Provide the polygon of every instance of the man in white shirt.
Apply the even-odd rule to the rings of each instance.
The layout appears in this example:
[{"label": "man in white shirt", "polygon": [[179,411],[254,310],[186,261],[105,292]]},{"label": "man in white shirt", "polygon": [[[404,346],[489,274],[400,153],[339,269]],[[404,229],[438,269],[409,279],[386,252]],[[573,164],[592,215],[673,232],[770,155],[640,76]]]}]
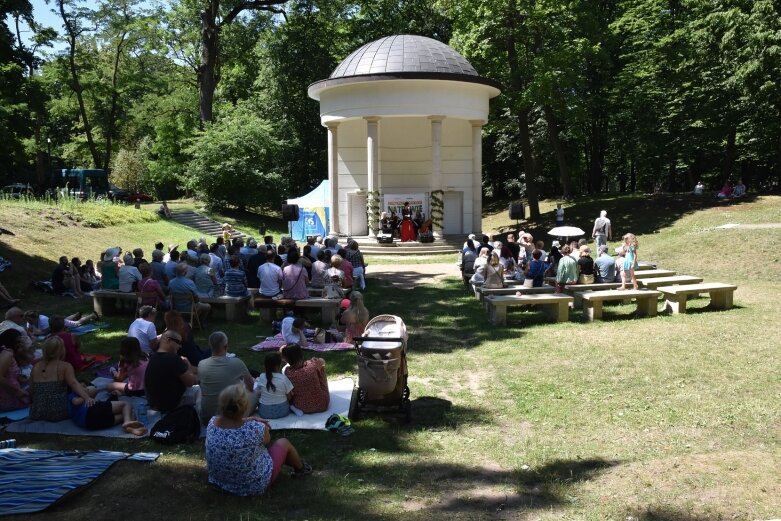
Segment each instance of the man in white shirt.
[{"label": "man in white shirt", "polygon": [[128,330],[128,336],[137,338],[144,353],[149,354],[157,350],[159,339],[156,331],[156,327],[154,322],[156,317],[156,311],[154,307],[150,306],[142,306],[139,313],[140,317],[131,324]]},{"label": "man in white shirt", "polygon": [[287,316],[282,320],[281,327],[281,332],[283,339],[287,344],[296,343],[305,348],[308,344],[304,331],[306,326],[306,320],[302,317]]},{"label": "man in white shirt", "polygon": [[260,287],[259,294],[265,297],[273,297],[281,293],[281,283],[283,279],[283,273],[281,268],[274,263],[276,255],[274,251],[270,249],[266,251],[266,262],[258,268],[257,275],[260,282]]}]

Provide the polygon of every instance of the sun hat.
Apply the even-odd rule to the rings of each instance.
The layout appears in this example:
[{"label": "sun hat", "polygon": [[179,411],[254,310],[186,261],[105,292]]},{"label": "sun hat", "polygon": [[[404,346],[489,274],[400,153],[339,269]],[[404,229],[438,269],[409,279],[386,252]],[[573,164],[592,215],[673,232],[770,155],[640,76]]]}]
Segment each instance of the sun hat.
[{"label": "sun hat", "polygon": [[103,261],[105,262],[109,262],[113,260],[118,254],[120,249],[116,248],[110,248],[108,249],[107,249],[103,257]]},{"label": "sun hat", "polygon": [[169,244],[168,249],[169,253],[174,250],[178,249],[178,244],[177,244],[171,243],[173,244]]},{"label": "sun hat", "polygon": [[560,244],[558,240],[554,240],[552,244],[552,247],[560,248],[561,247]]}]

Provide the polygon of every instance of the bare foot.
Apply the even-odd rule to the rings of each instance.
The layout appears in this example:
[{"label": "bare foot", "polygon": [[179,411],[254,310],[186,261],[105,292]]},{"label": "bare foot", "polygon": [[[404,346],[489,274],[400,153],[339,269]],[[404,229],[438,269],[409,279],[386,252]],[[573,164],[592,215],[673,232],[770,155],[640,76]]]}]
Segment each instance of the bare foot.
[{"label": "bare foot", "polygon": [[515,296],[522,296],[522,293],[519,291],[518,290],[515,294]]},{"label": "bare foot", "polygon": [[616,289],[619,291],[627,290],[626,289],[626,288],[622,286],[622,287]]},{"label": "bare foot", "polygon": [[142,436],[147,433],[147,431],[143,424],[137,421],[131,421],[123,424],[123,429],[127,432],[132,434],[136,436]]}]

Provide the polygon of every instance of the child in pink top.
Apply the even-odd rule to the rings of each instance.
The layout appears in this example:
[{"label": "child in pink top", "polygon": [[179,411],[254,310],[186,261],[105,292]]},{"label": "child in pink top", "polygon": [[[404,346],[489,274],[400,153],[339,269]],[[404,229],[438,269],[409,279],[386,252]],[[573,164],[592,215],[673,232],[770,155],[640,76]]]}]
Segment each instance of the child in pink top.
[{"label": "child in pink top", "polygon": [[119,369],[115,375],[115,381],[107,386],[108,391],[118,394],[123,394],[127,396],[144,396],[145,392],[144,385],[144,379],[145,373],[148,363],[146,356],[141,349],[138,339],[134,337],[126,337],[121,341],[120,350],[120,358]]}]

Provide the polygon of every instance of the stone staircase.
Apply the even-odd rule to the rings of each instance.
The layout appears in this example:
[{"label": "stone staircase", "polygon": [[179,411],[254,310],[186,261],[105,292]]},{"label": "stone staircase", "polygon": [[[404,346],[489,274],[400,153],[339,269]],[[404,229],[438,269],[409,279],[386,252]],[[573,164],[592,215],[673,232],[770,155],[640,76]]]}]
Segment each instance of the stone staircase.
[{"label": "stone staircase", "polygon": [[[172,212],[172,220],[182,225],[190,227],[199,231],[204,236],[208,236],[213,239],[222,234],[221,224],[196,212],[187,210]],[[245,237],[244,233],[234,232],[231,237]]]}]

